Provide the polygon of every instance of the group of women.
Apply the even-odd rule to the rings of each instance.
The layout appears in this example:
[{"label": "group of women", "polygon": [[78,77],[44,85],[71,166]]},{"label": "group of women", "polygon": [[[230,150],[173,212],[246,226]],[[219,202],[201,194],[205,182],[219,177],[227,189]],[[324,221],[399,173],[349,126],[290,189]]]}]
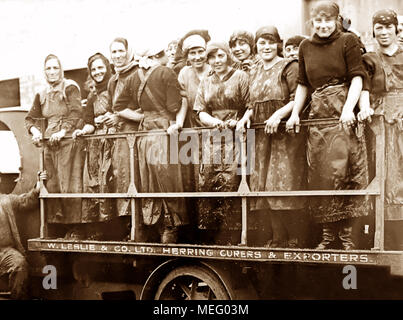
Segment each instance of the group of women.
[{"label": "group of women", "polygon": [[[126,40],[118,37],[109,46],[115,74],[106,58],[99,52],[88,59],[88,71],[95,88],[89,94],[85,108],[81,108],[79,87],[72,81],[64,79],[61,64],[56,56],[50,55],[45,59],[45,74],[49,87],[35,97],[34,104],[26,119],[27,128],[36,144],[42,140],[39,118],[46,118],[45,168],[48,172],[47,188],[49,192],[126,193],[130,186],[130,153],[134,152],[136,163],[135,187],[142,192],[237,191],[241,179],[237,161],[225,159],[224,144],[200,143],[202,152],[223,153],[222,163],[186,165],[165,162],[170,136],[177,134],[184,126],[205,127],[242,132],[253,124],[263,123],[263,128],[255,129],[254,164],[249,175],[249,186],[252,191],[268,191],[365,189],[369,181],[367,144],[364,136],[358,133],[356,119],[362,122],[373,115],[369,97],[373,90],[366,61],[362,55],[360,39],[354,34],[343,30],[338,5],[330,1],[319,1],[311,10],[312,36],[308,38],[298,36],[288,40],[283,54],[283,42],[275,26],[264,26],[256,31],[255,36],[246,31],[235,31],[227,43],[211,42],[207,30],[192,30],[179,41],[170,43],[167,52],[170,61],[165,66],[160,54],[148,55],[148,59],[136,60]],[[321,225],[322,237],[317,249],[339,248],[353,250],[352,219],[370,214],[370,200],[363,196],[322,196],[318,197],[251,197],[249,211],[253,226],[266,234],[264,243],[269,247],[304,247],[306,232],[303,227],[311,218]],[[180,232],[189,223],[209,236],[200,241],[222,244],[238,244],[241,225],[241,206],[239,198],[201,198],[189,203],[182,198],[146,198],[137,207],[142,217],[135,240],[168,243],[180,241]],[[78,199],[58,200],[48,199],[47,223],[74,224],[65,237],[95,239],[126,235],[130,222],[130,199]],[[165,129],[169,136],[159,133],[137,137],[135,141],[103,138],[84,141],[77,136],[94,133],[103,134],[136,131],[151,131],[157,129]],[[396,39],[397,17],[387,10],[374,15],[374,33],[378,24],[393,25]],[[396,92],[403,88],[401,69],[403,62],[399,60],[390,77]],[[403,220],[402,206],[394,209],[394,220]],[[311,120],[308,128],[300,126],[300,117]],[[339,119],[339,123],[320,121],[328,118]],[[399,190],[394,190],[393,199],[398,201]],[[62,139],[71,134],[74,139]],[[286,125],[280,125],[282,120],[287,120]],[[387,68],[382,64],[377,68]]]}]

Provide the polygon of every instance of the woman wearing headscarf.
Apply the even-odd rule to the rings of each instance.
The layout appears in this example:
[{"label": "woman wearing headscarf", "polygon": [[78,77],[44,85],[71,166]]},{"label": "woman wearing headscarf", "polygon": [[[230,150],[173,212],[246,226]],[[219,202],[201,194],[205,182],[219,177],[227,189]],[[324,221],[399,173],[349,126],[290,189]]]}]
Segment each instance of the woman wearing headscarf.
[{"label": "woman wearing headscarf", "polygon": [[186,99],[189,111],[188,116],[191,126],[201,126],[196,116],[192,116],[194,104],[200,82],[208,73],[211,69],[207,63],[206,42],[204,38],[197,34],[193,34],[184,39],[182,45],[182,49],[189,66],[183,67],[179,73],[178,80],[181,86],[182,91],[186,94]]},{"label": "woman wearing headscarf", "polygon": [[[363,90],[360,99],[360,105],[368,108],[372,105],[376,116],[370,126],[375,134],[379,133],[381,129],[380,117],[384,118],[385,142],[385,208],[385,250],[403,250],[403,187],[402,183],[403,177],[403,138],[401,122],[403,117],[403,51],[398,42],[398,23],[397,14],[391,10],[380,10],[373,15],[373,35],[379,46],[376,51],[365,54],[363,58],[368,74],[368,90]],[[376,144],[375,139],[371,139],[370,148],[374,163],[375,157]]]},{"label": "woman wearing headscarf", "polygon": [[[84,111],[84,117],[85,124],[84,128],[73,131],[73,138],[86,134],[94,133],[97,134],[106,134],[115,132],[114,127],[108,127],[105,122],[106,116],[111,114],[112,110],[107,89],[108,83],[111,77],[111,68],[108,59],[100,53],[96,53],[89,58],[87,63],[89,77],[94,84],[94,89],[90,91]],[[84,193],[107,193],[112,192],[112,157],[111,155],[113,143],[111,139],[96,139],[92,140],[87,140],[86,155],[83,178],[83,189]],[[113,203],[112,199],[107,198],[103,199],[96,198],[94,199],[83,199],[83,211],[82,222],[91,223],[87,229],[87,239],[100,240],[103,234],[100,225],[92,223],[108,221],[114,216]]]},{"label": "woman wearing headscarf", "polygon": [[[38,144],[42,138],[41,125],[41,119],[45,118],[45,128],[44,137],[49,139],[44,146],[44,164],[49,176],[45,186],[50,193],[82,193],[82,173],[84,158],[83,146],[81,142],[63,138],[72,134],[74,130],[82,125],[81,119],[82,115],[81,99],[79,86],[72,80],[65,79],[61,63],[57,56],[50,54],[45,58],[44,69],[47,86],[42,92],[36,94],[32,107],[25,119],[26,128],[31,135],[34,143]],[[82,221],[81,199],[48,199],[46,203],[47,223],[76,224]],[[80,235],[74,232],[74,228],[65,237],[80,237]]]},{"label": "woman wearing headscarf", "polygon": [[[194,105],[194,109],[198,114],[200,120],[204,126],[226,129],[221,132],[217,130],[212,131],[209,139],[204,139],[202,155],[220,155],[220,161],[217,165],[216,159],[203,159],[200,165],[199,174],[198,191],[218,191],[222,192],[229,191],[236,191],[240,182],[240,176],[237,171],[239,155],[235,154],[235,141],[232,129],[236,126],[238,120],[242,117],[249,99],[249,82],[247,73],[243,71],[232,68],[232,61],[230,51],[226,43],[210,43],[207,48],[207,58],[212,70],[207,77],[203,78],[200,84]],[[239,231],[241,227],[240,218],[240,199],[211,198],[213,199],[200,198],[198,202],[199,220],[199,229],[214,230],[215,236],[215,243],[225,244],[230,243],[240,243]],[[223,135],[230,138],[231,144],[217,142],[217,137]],[[230,230],[237,231],[236,238],[234,232],[230,232],[231,238],[223,239]],[[233,148],[227,151],[228,147]]]},{"label": "woman wearing headscarf", "polygon": [[[355,120],[354,109],[358,101],[362,89],[365,72],[357,37],[351,33],[343,33],[339,24],[339,8],[337,4],[331,1],[321,1],[315,4],[311,12],[311,19],[314,33],[311,38],[303,41],[300,46],[299,53],[299,74],[294,107],[286,126],[288,130],[294,130],[294,126],[299,124],[299,114],[303,107],[309,91],[312,90],[309,119],[314,120],[326,118],[339,118],[339,124],[313,124],[309,126],[308,135],[307,157],[308,161],[308,189],[313,190],[338,190],[342,189],[355,190],[366,188],[368,181],[368,168],[365,139],[359,132],[354,130]],[[369,202],[367,197],[355,196],[323,196],[310,199],[310,207],[314,220],[322,225],[322,240],[316,249],[326,249],[334,246],[337,235],[341,242],[343,250],[350,250],[355,247],[352,237],[352,218],[366,216],[369,210]]]},{"label": "woman wearing headscarf", "polygon": [[[298,64],[295,60],[282,58],[278,55],[282,42],[275,26],[266,26],[259,29],[256,33],[256,46],[260,61],[250,73],[250,99],[249,108],[236,128],[241,131],[252,118],[254,123],[266,123],[265,130],[257,129],[255,136],[255,165],[251,172],[250,181],[250,187],[252,191],[280,191],[303,190],[305,186],[305,135],[301,134],[295,137],[287,132],[282,128],[278,128],[281,120],[286,118],[290,115],[293,106],[298,74]],[[297,247],[301,245],[301,238],[299,231],[303,223],[303,210],[305,206],[305,200],[298,197],[278,197],[276,198],[260,198],[251,200],[251,210],[264,210],[266,214],[271,216],[273,239],[267,245],[271,247]]]},{"label": "woman wearing headscarf", "polygon": [[255,40],[253,34],[247,31],[243,30],[236,30],[230,37],[229,42],[229,46],[231,50],[233,56],[235,60],[234,68],[240,69],[248,72],[258,62],[258,58],[255,54]]},{"label": "woman wearing headscarf", "polygon": [[[130,48],[127,40],[123,38],[117,38],[112,41],[110,48],[111,58],[116,73],[110,79],[108,85],[108,93],[111,100],[111,104],[112,112],[105,114],[104,123],[109,127],[113,127],[116,133],[120,133],[137,131],[138,127],[138,122],[142,119],[142,115],[136,111],[133,102],[129,99],[122,99],[121,94],[130,77],[138,68],[138,63],[134,60],[134,56],[131,48]],[[114,185],[113,191],[117,193],[127,193],[130,182],[130,151],[128,143],[126,139],[118,138],[113,142],[112,157],[112,162]],[[129,207],[130,199],[116,199],[116,208],[118,216],[129,216],[130,212]],[[120,96],[120,103],[116,102]],[[128,228],[123,232],[128,233]]]},{"label": "woman wearing headscarf", "polygon": [[211,39],[208,30],[195,29],[190,31],[184,36],[179,40],[177,48],[175,55],[173,70],[178,74],[183,67],[187,65],[187,61],[185,55],[184,57],[183,44],[184,40],[193,35],[198,35],[202,37],[205,41],[207,44]]}]

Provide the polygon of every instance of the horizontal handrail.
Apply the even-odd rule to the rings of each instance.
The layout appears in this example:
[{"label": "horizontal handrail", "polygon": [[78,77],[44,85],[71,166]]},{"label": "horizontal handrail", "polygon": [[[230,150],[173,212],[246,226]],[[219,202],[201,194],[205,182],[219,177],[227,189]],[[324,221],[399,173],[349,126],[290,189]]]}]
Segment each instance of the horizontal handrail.
[{"label": "horizontal handrail", "polygon": [[349,196],[378,195],[381,193],[376,190],[319,190],[311,191],[307,190],[299,191],[268,191],[234,192],[183,192],[161,193],[140,193],[142,192],[134,193],[51,193],[41,194],[40,198],[175,198],[216,197],[271,197],[269,196],[277,197],[300,196]]}]

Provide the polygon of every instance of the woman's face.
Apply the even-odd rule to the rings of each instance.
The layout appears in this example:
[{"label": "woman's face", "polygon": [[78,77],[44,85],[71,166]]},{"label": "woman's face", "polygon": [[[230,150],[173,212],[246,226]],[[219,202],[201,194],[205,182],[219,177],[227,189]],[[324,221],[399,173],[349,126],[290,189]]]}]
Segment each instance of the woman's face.
[{"label": "woman's face", "polygon": [[221,75],[226,73],[228,69],[228,57],[226,53],[226,52],[221,49],[219,49],[216,51],[211,53],[208,58],[208,62],[216,74]]},{"label": "woman's face", "polygon": [[199,69],[203,68],[204,65],[207,59],[206,55],[206,51],[204,48],[200,47],[197,47],[189,49],[188,53],[187,58],[189,62],[193,68]]},{"label": "woman's face", "polygon": [[257,51],[260,57],[265,61],[270,61],[274,59],[277,55],[277,49],[278,51],[277,43],[271,40],[270,40],[263,38],[259,38],[256,44]]},{"label": "woman's face", "polygon": [[298,59],[299,46],[289,45],[285,47],[284,54],[285,57],[288,58]]},{"label": "woman's face", "polygon": [[396,32],[395,25],[393,24],[386,25],[378,23],[377,22],[374,26],[374,30],[375,38],[379,44],[379,45],[383,47],[387,47],[391,45],[396,39]]},{"label": "woman's face", "polygon": [[107,71],[107,68],[102,60],[103,59],[97,58],[99,59],[94,60],[91,65],[91,70],[90,68],[91,75],[94,80],[99,83],[102,82]]},{"label": "woman's face", "polygon": [[318,36],[322,38],[326,38],[330,36],[336,29],[336,17],[329,17],[321,15],[318,15],[314,17],[313,16],[312,21],[314,31]]},{"label": "woman's face", "polygon": [[175,55],[177,48],[177,44],[173,43],[170,43],[168,47],[165,52],[167,56],[169,59],[173,59],[175,56]]},{"label": "woman's face", "polygon": [[111,45],[110,49],[111,53],[111,57],[113,64],[117,67],[122,67],[126,65],[127,63],[127,51],[123,43],[119,42],[113,42]]},{"label": "woman's face", "polygon": [[231,46],[231,50],[233,54],[239,61],[243,61],[248,58],[251,54],[251,49],[248,43],[244,40],[240,39],[236,39],[234,44],[232,48]]},{"label": "woman's face", "polygon": [[57,59],[53,58],[52,58],[48,60],[45,65],[45,72],[48,82],[53,83],[59,80],[60,78],[61,69]]}]

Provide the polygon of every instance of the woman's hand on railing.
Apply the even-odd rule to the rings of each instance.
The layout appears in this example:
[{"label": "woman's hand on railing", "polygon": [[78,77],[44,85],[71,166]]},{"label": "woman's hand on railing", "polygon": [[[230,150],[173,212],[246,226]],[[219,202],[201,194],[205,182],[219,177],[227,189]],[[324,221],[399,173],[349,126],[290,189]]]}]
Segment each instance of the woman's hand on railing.
[{"label": "woman's hand on railing", "polygon": [[168,126],[167,133],[170,135],[174,134],[178,134],[180,129],[182,129],[182,126],[180,124],[174,123],[176,124],[172,124],[169,128]]},{"label": "woman's hand on railing", "polygon": [[230,128],[231,129],[236,127],[238,122],[239,121],[232,119],[228,119],[230,120],[226,120],[224,123],[224,127],[226,128]]},{"label": "woman's hand on railing", "polygon": [[357,118],[359,122],[362,122],[366,120],[369,122],[372,122],[371,117],[374,113],[374,110],[372,108],[368,107],[362,107],[358,114],[357,113]]},{"label": "woman's hand on railing", "polygon": [[37,129],[33,127],[31,128],[36,130],[31,130],[32,136],[32,140],[34,144],[34,145],[39,146],[41,141],[43,137],[42,138],[42,133]]},{"label": "woman's hand on railing", "polygon": [[103,123],[106,119],[106,116],[104,115],[100,115],[96,117],[95,116],[94,121],[95,125],[98,126]]},{"label": "woman's hand on railing", "polygon": [[49,139],[50,144],[56,144],[66,135],[66,131],[67,130],[63,129],[58,132],[52,134]]},{"label": "woman's hand on railing", "polygon": [[356,120],[355,116],[353,111],[349,111],[343,110],[343,111],[339,119],[339,129],[341,130],[343,129],[347,134],[349,131],[349,130],[353,125]]},{"label": "woman's hand on railing", "polygon": [[85,134],[84,130],[77,129],[72,133],[72,137],[75,141],[76,138]]},{"label": "woman's hand on railing", "polygon": [[278,114],[274,113],[270,118],[265,121],[264,120],[265,126],[265,132],[266,134],[270,134],[277,133],[278,127],[281,121],[281,117]]},{"label": "woman's hand on railing", "polygon": [[290,133],[299,133],[300,131],[300,120],[299,115],[292,113],[286,123],[286,131]]},{"label": "woman's hand on railing", "polygon": [[214,119],[213,126],[217,128],[218,129],[224,129],[225,127],[225,122],[219,119],[215,118]]},{"label": "woman's hand on railing", "polygon": [[239,120],[236,125],[236,131],[241,132],[241,133],[245,131],[245,126],[248,130],[249,129],[251,124],[251,121],[248,117],[247,119],[243,118]]},{"label": "woman's hand on railing", "polygon": [[119,115],[112,113],[114,114],[110,113],[112,114],[106,114],[105,117],[105,123],[110,127],[117,126],[119,122],[120,118]]}]

